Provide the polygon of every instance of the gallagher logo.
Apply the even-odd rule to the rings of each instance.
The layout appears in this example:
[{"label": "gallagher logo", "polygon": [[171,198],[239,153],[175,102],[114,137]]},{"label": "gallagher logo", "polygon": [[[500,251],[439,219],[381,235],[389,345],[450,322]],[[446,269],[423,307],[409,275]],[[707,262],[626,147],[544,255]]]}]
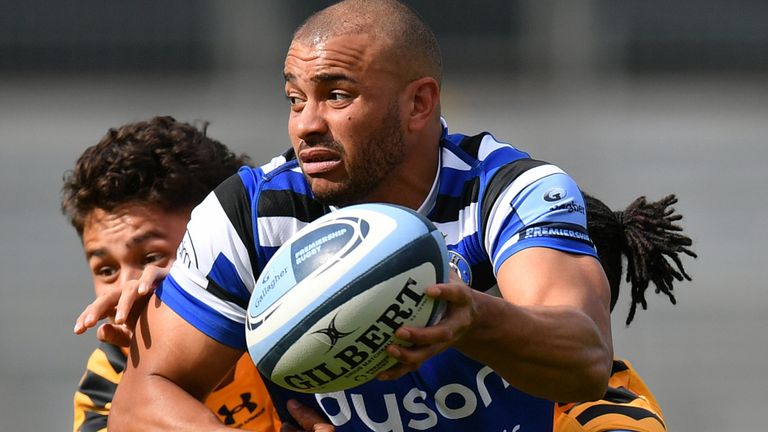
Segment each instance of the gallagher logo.
[{"label": "gallagher logo", "polygon": [[560,188],[553,188],[544,193],[543,199],[548,202],[554,202],[559,201],[563,199],[567,196],[567,190]]}]

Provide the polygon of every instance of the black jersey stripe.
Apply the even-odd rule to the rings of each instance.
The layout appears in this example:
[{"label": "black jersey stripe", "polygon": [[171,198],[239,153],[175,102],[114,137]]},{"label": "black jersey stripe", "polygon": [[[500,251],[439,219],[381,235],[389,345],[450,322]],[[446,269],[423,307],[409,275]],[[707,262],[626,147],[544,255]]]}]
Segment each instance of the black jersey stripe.
[{"label": "black jersey stripe", "polygon": [[484,292],[496,285],[497,281],[493,272],[493,267],[490,261],[487,260],[482,262],[472,265],[472,288]]},{"label": "black jersey stripe", "polygon": [[109,380],[91,370],[87,370],[79,388],[78,391],[89,397],[95,406],[102,408],[108,403],[112,401],[117,385]]},{"label": "black jersey stripe", "polygon": [[304,222],[310,222],[328,212],[328,208],[316,200],[306,195],[290,190],[264,190],[260,193],[257,208],[257,217],[292,217]]},{"label": "black jersey stripe", "polygon": [[487,134],[479,134],[477,135],[464,137],[459,145],[459,147],[463,150],[474,159],[478,159],[479,149],[483,140]]},{"label": "black jersey stripe", "polygon": [[589,407],[576,417],[576,419],[581,425],[585,425],[590,421],[598,417],[609,414],[615,414],[627,416],[635,420],[641,420],[647,418],[653,418],[663,425],[665,424],[656,414],[644,408],[625,405],[607,404],[600,404]]},{"label": "black jersey stripe", "polygon": [[294,150],[293,148],[289,148],[280,155],[286,159],[286,161],[290,161],[296,159],[296,155]]},{"label": "black jersey stripe", "polygon": [[97,412],[91,411],[85,411],[85,418],[82,424],[78,429],[79,432],[96,432],[106,430],[108,417],[105,415]]},{"label": "black jersey stripe", "polygon": [[252,210],[250,198],[248,192],[239,175],[235,174],[220,184],[214,191],[215,194],[227,217],[247,250],[250,259],[251,269],[254,274],[258,274],[258,265],[254,253],[249,253],[255,250],[252,216]]},{"label": "black jersey stripe", "polygon": [[459,212],[463,209],[478,201],[480,185],[480,180],[478,176],[464,182],[460,191],[458,196],[439,194],[436,199],[435,207],[434,211],[431,215],[431,221],[438,223],[443,223],[454,222],[458,220]]},{"label": "black jersey stripe", "polygon": [[630,391],[623,387],[608,387],[603,399],[610,402],[619,403],[629,403],[638,398],[638,395]]},{"label": "black jersey stripe", "polygon": [[216,297],[222,300],[233,303],[239,306],[244,309],[247,309],[248,305],[248,300],[238,297],[227,291],[212,279],[208,276],[208,285],[205,289]]},{"label": "black jersey stripe", "polygon": [[625,362],[621,360],[618,360],[614,359],[612,364],[612,368],[611,375],[628,370],[629,368]]},{"label": "black jersey stripe", "polygon": [[517,178],[522,174],[530,169],[547,164],[547,162],[531,159],[518,159],[500,168],[496,171],[488,183],[483,196],[483,202],[481,210],[481,234],[480,238],[485,238],[485,234],[489,221],[490,214],[496,201],[507,187]]},{"label": "black jersey stripe", "polygon": [[120,347],[111,344],[105,343],[100,343],[99,348],[105,355],[112,368],[116,373],[120,373],[125,370],[126,366],[127,357],[123,352]]}]

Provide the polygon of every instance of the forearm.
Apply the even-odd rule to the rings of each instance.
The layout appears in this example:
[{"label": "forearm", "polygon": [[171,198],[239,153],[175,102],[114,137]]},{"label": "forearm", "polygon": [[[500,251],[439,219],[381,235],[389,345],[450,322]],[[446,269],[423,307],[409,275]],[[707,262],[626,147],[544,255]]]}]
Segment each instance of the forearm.
[{"label": "forearm", "polygon": [[234,366],[244,352],[219,343],[203,334],[158,300],[150,302],[135,331],[125,373],[116,392],[109,418],[109,429],[117,431],[169,431],[227,430],[202,402]]},{"label": "forearm", "polygon": [[219,420],[203,403],[162,376],[148,375],[135,380],[124,379],[118,387],[113,407],[110,413],[108,421],[108,430],[113,431],[202,431],[229,430]]},{"label": "forearm", "polygon": [[503,299],[474,292],[477,309],[476,322],[460,340],[456,347],[467,355],[491,367],[515,387],[530,394],[558,401],[581,401],[602,398],[609,375],[612,356],[612,347],[609,334],[604,334],[590,317],[576,308],[565,306],[517,306]]}]

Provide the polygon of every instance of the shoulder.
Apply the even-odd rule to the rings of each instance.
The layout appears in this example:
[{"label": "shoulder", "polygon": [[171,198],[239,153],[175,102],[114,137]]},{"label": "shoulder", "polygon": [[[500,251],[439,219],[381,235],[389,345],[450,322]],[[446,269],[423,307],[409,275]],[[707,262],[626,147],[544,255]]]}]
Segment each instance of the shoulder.
[{"label": "shoulder", "polygon": [[284,212],[285,206],[291,202],[304,201],[307,206],[312,198],[311,190],[300,168],[292,150],[289,150],[258,167],[244,167],[216,188],[211,195],[218,206],[220,204],[228,215],[235,215],[246,209],[258,216],[270,216],[274,214]]},{"label": "shoulder", "polygon": [[529,154],[517,148],[510,143],[499,140],[492,134],[488,132],[483,132],[475,135],[453,134],[444,134],[442,142],[442,154],[444,162],[450,165],[454,163],[480,168],[486,170],[491,170],[506,163],[522,160],[530,160]]},{"label": "shoulder", "polygon": [[457,177],[456,172],[462,172],[465,181],[470,180],[475,184],[475,189],[481,194],[480,201],[494,202],[504,190],[513,185],[520,190],[544,178],[551,177],[569,182],[569,177],[563,170],[553,164],[532,158],[528,153],[508,143],[498,139],[490,133],[485,132],[472,136],[457,134],[445,135],[442,144],[442,167],[441,178]]}]

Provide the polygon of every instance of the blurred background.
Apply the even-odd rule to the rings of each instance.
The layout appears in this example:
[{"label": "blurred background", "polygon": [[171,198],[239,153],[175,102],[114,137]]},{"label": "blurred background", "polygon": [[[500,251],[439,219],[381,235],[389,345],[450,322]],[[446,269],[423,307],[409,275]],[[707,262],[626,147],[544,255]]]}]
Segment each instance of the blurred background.
[{"label": "blurred background", "polygon": [[[555,162],[575,177],[582,187],[620,210],[640,194],[654,200],[676,192],[683,225],[701,258],[683,261],[694,282],[676,284],[677,306],[648,291],[649,311],[640,311],[630,327],[624,326],[629,295],[622,297],[614,313],[615,353],[632,361],[661,402],[671,431],[726,431],[761,430],[768,345],[766,341],[768,299],[762,266],[766,264],[768,171],[763,167],[768,151],[768,3],[758,0],[634,0],[476,0],[472,2],[415,0],[408,2],[424,16],[439,37],[446,58],[442,109],[452,131],[472,134],[486,130],[542,159]],[[109,127],[166,113],[184,121],[210,120],[209,135],[262,162],[288,146],[281,63],[293,28],[328,1],[83,0],[68,2],[0,0],[0,335],[0,430],[49,431],[72,428],[72,394],[95,342],[93,332],[77,338],[72,332],[74,320],[93,295],[78,237],[59,212],[61,177],[85,148],[96,143]]]}]

